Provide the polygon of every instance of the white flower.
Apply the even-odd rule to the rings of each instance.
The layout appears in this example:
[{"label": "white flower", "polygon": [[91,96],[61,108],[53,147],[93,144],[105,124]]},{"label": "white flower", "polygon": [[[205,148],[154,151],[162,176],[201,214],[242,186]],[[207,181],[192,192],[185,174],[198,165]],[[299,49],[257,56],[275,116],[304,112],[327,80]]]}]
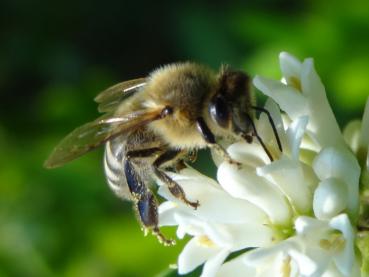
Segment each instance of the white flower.
[{"label": "white flower", "polygon": [[[187,235],[192,237],[178,258],[178,270],[180,274],[186,274],[203,264],[202,276],[360,276],[360,270],[355,248],[356,228],[359,212],[359,185],[361,170],[356,158],[348,148],[345,141],[350,141],[356,152],[365,152],[365,167],[368,172],[369,112],[369,103],[366,109],[363,123],[347,127],[352,129],[359,127],[360,132],[351,136],[349,131],[342,135],[326,97],[325,90],[314,68],[312,59],[307,59],[302,63],[287,53],[281,53],[280,60],[283,77],[282,82],[256,76],[253,84],[270,98],[265,107],[271,114],[283,146],[283,154],[279,150],[267,118],[263,114],[256,123],[258,132],[276,160],[270,162],[262,147],[257,143],[238,142],[229,146],[227,150],[231,156],[242,164],[240,168],[225,162],[219,163],[216,181],[204,176],[192,169],[185,169],[180,174],[170,173],[171,177],[182,186],[188,199],[201,202],[199,208],[195,210],[173,197],[165,186],[160,186],[159,193],[168,200],[159,207],[159,222],[161,226],[178,226],[177,235],[180,239]],[[227,261],[228,256],[235,251],[242,251],[238,256]],[[286,114],[280,114],[281,108]]]},{"label": "white flower", "polygon": [[350,122],[346,127],[343,132],[345,140],[349,145],[351,149],[356,155],[362,168],[362,181],[363,185],[369,187],[369,150],[368,152],[369,146],[369,97],[368,99],[365,108],[363,117],[362,121],[358,121],[358,120]]},{"label": "white flower", "polygon": [[193,237],[183,250],[179,258],[178,265],[180,274],[188,273],[206,261],[204,269],[204,276],[213,276],[217,270],[231,252],[250,247],[261,247],[269,245],[273,240],[273,229],[260,223],[267,222],[267,215],[256,206],[248,201],[233,198],[215,182],[209,178],[201,175],[192,169],[188,169],[181,172],[181,175],[172,173],[171,177],[183,187],[189,199],[202,199],[201,204],[196,211],[189,209],[186,205],[174,198],[165,186],[160,187],[159,192],[161,195],[171,200],[162,204],[159,209],[161,225],[178,225],[177,234],[178,238],[183,238],[186,233]]}]

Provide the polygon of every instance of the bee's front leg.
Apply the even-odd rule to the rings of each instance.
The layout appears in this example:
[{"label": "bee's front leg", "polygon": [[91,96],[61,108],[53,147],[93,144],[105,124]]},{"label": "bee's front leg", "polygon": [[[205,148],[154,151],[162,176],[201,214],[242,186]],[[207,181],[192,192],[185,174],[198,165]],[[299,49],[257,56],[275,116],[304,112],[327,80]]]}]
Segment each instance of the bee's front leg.
[{"label": "bee's front leg", "polygon": [[197,128],[200,133],[206,142],[209,148],[211,148],[215,150],[223,159],[232,164],[239,166],[241,165],[240,163],[231,158],[227,151],[220,145],[216,142],[214,134],[211,131],[207,125],[202,117],[201,117],[197,119]]}]

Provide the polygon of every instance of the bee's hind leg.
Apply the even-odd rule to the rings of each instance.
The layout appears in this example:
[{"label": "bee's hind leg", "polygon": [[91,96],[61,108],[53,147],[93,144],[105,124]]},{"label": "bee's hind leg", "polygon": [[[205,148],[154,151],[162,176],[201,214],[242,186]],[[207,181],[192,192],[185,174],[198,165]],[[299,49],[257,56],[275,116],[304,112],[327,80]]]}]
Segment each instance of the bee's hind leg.
[{"label": "bee's hind leg", "polygon": [[159,168],[161,165],[176,158],[177,156],[180,152],[179,150],[168,150],[162,154],[154,161],[153,166],[153,170],[155,175],[163,182],[168,186],[168,188],[172,195],[184,202],[186,204],[194,208],[196,210],[199,205],[199,201],[192,202],[187,199],[185,193],[183,189],[178,183],[173,180],[163,171]]},{"label": "bee's hind leg", "polygon": [[158,225],[158,205],[154,195],[147,187],[143,181],[137,173],[132,163],[129,158],[124,161],[124,169],[127,182],[130,192],[132,195],[139,218],[142,223],[145,230],[151,229],[154,235],[156,235],[159,241],[166,245],[174,245],[176,241],[165,238],[163,234],[160,231]]}]

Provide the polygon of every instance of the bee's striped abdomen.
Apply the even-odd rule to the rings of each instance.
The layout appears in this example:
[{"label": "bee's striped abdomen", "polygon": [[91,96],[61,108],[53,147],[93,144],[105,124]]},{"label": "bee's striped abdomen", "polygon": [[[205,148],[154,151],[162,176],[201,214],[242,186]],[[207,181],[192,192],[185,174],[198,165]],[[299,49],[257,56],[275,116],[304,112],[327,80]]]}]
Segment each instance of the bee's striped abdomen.
[{"label": "bee's striped abdomen", "polygon": [[125,155],[125,145],[124,141],[118,137],[112,140],[107,142],[105,146],[104,163],[104,169],[108,185],[118,196],[125,198],[130,198],[130,194],[128,188],[124,173],[124,169],[123,162]]}]

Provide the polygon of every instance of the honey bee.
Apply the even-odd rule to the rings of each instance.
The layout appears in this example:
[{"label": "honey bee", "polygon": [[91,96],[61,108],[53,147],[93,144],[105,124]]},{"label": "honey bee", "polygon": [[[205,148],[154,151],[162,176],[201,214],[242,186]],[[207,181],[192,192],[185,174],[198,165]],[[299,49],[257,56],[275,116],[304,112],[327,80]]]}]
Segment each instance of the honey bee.
[{"label": "honey bee", "polygon": [[221,145],[216,142],[218,138],[236,140],[243,139],[251,143],[255,136],[271,160],[273,158],[258,134],[253,121],[255,111],[266,112],[281,151],[283,150],[271,117],[267,110],[254,105],[254,98],[250,86],[250,78],[245,73],[223,66],[218,73],[203,65],[188,62],[167,65],[155,70],[147,77],[123,82],[113,86],[102,92],[95,98],[100,112],[104,113],[101,117],[74,130],[58,144],[45,163],[45,167],[52,168],[60,166],[83,155],[105,143],[104,166],[107,181],[111,189],[120,197],[132,201],[144,229],[152,231],[163,244],[170,245],[175,241],[165,238],[158,228],[157,200],[148,186],[156,179],[166,184],[173,195],[188,205],[196,209],[200,203],[196,200],[192,201],[187,198],[183,189],[164,172],[167,167],[180,168],[184,166],[184,161],[199,149],[210,148],[214,150],[230,163],[239,164],[232,159]]}]

